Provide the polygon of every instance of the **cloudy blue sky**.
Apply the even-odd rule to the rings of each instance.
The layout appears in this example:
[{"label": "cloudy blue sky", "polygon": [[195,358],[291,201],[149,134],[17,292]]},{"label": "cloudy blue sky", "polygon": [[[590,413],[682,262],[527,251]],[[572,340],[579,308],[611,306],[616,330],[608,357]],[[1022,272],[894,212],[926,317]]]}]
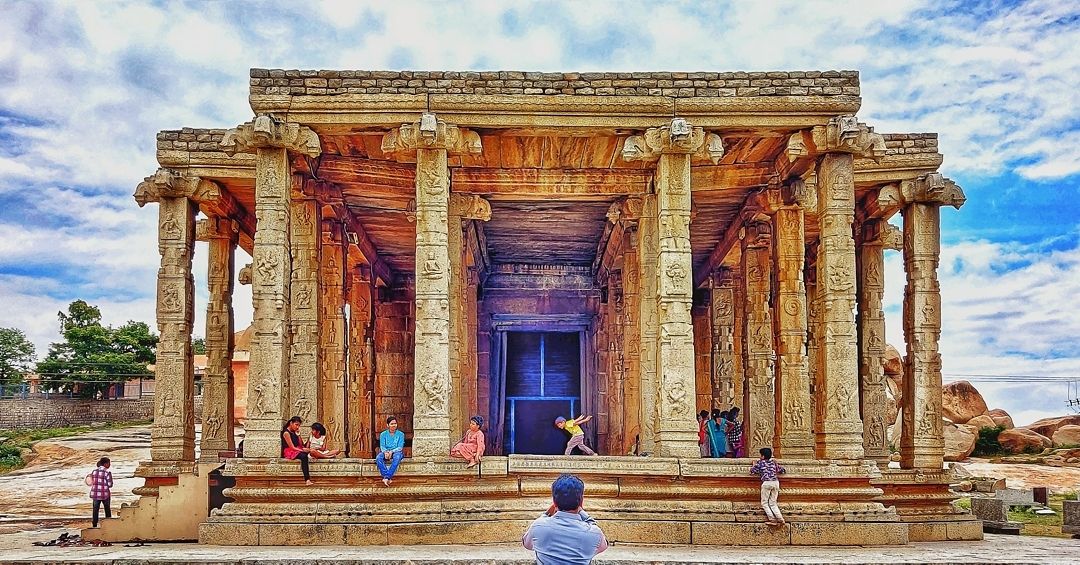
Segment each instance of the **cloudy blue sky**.
[{"label": "cloudy blue sky", "polygon": [[[861,71],[863,104],[859,117],[885,132],[939,132],[945,173],[963,186],[969,199],[962,211],[943,210],[944,240],[941,274],[946,322],[942,342],[946,380],[974,374],[1075,376],[1080,381],[1080,318],[1073,313],[1080,287],[1080,3],[1056,1],[1004,2],[893,0],[889,2],[542,2],[450,2],[430,5],[401,0],[380,3],[28,2],[0,0],[0,199],[0,326],[26,330],[42,354],[57,337],[55,313],[76,297],[98,304],[111,324],[133,319],[152,322],[156,266],[155,209],[138,209],[130,195],[138,181],[155,170],[154,133],[179,126],[231,126],[248,119],[247,72],[248,67],[359,69],[526,70],[557,71],[855,69]],[[1020,423],[1065,411],[1066,384],[978,383],[991,405],[1007,408]],[[888,258],[889,338],[902,349],[899,313],[903,276],[898,254]],[[243,286],[237,296],[239,322],[250,320],[250,296]],[[205,266],[197,262],[197,280],[205,282]]]}]

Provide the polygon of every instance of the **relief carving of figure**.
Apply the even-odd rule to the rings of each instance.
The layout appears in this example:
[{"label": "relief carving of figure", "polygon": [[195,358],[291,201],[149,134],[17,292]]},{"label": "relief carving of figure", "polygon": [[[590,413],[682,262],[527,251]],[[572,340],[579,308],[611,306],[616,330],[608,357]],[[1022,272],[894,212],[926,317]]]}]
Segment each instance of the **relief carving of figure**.
[{"label": "relief carving of figure", "polygon": [[281,263],[279,257],[273,252],[263,254],[259,257],[256,263],[256,270],[260,276],[260,282],[264,284],[274,284],[278,282],[278,269]]},{"label": "relief carving of figure", "polygon": [[265,377],[254,387],[255,395],[253,406],[253,416],[261,417],[272,413],[269,395],[271,389],[273,385],[269,377]]},{"label": "relief carving of figure", "polygon": [[311,292],[307,285],[303,285],[297,290],[296,301],[296,306],[300,309],[311,309]]},{"label": "relief carving of figure", "polygon": [[676,294],[686,294],[686,285],[687,273],[685,268],[680,263],[671,263],[666,269],[665,273],[671,282],[672,288],[672,292]]},{"label": "relief carving of figure", "polygon": [[312,402],[305,396],[301,396],[295,401],[294,405],[295,415],[299,415],[303,418],[308,419],[312,416]]},{"label": "relief carving of figure", "polygon": [[169,214],[162,220],[160,228],[161,232],[166,239],[178,239],[181,235],[181,227],[178,221],[173,215]]},{"label": "relief carving of figure", "polygon": [[427,256],[422,273],[425,278],[430,279],[434,279],[436,280],[442,277],[442,269],[437,259],[434,251],[428,251]]},{"label": "relief carving of figure", "polygon": [[669,387],[668,396],[671,403],[671,411],[681,413],[686,411],[687,392],[681,379],[668,379],[672,381]]},{"label": "relief carving of figure", "polygon": [[885,445],[885,427],[882,415],[875,415],[872,420],[869,430],[869,435],[870,445],[877,447]]},{"label": "relief carving of figure", "polygon": [[203,435],[208,438],[220,439],[219,437],[219,433],[222,424],[222,420],[215,411],[209,415],[205,420],[203,427]]},{"label": "relief carving of figure", "polygon": [[839,382],[833,390],[828,401],[828,412],[831,417],[839,419],[843,419],[851,406],[851,390],[846,386],[844,382]]},{"label": "relief carving of figure", "polygon": [[445,412],[450,392],[450,383],[441,374],[436,371],[432,371],[425,374],[421,381],[422,386],[426,396],[425,405],[429,414],[440,414]]},{"label": "relief carving of figure", "polygon": [[171,311],[177,311],[181,310],[183,304],[180,297],[180,290],[178,286],[174,284],[170,284],[164,289],[162,299],[162,306],[164,310]]}]

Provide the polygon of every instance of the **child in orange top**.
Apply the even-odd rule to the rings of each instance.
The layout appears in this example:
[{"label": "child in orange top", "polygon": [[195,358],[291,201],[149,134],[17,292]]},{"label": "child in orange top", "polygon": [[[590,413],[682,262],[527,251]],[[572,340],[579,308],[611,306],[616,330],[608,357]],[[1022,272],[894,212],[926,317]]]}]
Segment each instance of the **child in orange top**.
[{"label": "child in orange top", "polygon": [[555,426],[570,433],[571,435],[564,453],[564,455],[570,455],[575,447],[579,448],[588,455],[598,455],[594,451],[589,448],[585,443],[584,433],[580,426],[591,420],[591,415],[583,416],[579,415],[577,418],[569,420],[561,416],[555,420]]}]

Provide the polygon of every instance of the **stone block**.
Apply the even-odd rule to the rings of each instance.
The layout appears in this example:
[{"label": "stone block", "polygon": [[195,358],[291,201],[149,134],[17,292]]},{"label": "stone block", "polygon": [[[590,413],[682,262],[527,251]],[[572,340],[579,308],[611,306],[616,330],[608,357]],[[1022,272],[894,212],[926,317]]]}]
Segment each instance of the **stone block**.
[{"label": "stone block", "polygon": [[1000,522],[1008,522],[1008,517],[1007,512],[1008,508],[1006,500],[995,498],[971,498],[971,505],[972,514],[980,520]]},{"label": "stone block", "polygon": [[[922,523],[912,523],[908,524],[909,532],[909,541],[914,542],[943,541],[948,540],[948,524],[944,522],[926,522]],[[979,528],[981,536],[981,525]]]},{"label": "stone block", "polygon": [[1063,514],[1062,533],[1080,534],[1080,500],[1065,500],[1063,503]]},{"label": "stone block", "polygon": [[507,457],[503,456],[484,456],[479,465],[479,472],[481,477],[490,476],[507,476],[508,472],[508,464]]},{"label": "stone block", "polygon": [[787,545],[791,543],[790,532],[790,525],[780,526],[772,526],[762,523],[699,522],[692,522],[692,544],[697,545],[727,545],[770,546]]},{"label": "stone block", "polygon": [[691,544],[691,523],[683,521],[641,521],[619,520],[603,520],[600,525],[609,541],[639,544]]},{"label": "stone block", "polygon": [[587,457],[536,455],[512,455],[508,457],[509,471],[513,473],[533,474],[537,473],[552,474],[570,473],[579,474],[607,474],[669,476],[679,476],[679,461],[673,458],[611,457]]},{"label": "stone block", "polygon": [[983,540],[983,527],[979,520],[966,520],[964,521],[954,521],[946,523],[947,533],[947,539],[950,541],[958,541],[979,540]]},{"label": "stone block", "polygon": [[494,543],[507,543],[520,542],[521,537],[531,520],[493,520],[491,521],[423,523],[398,524],[393,526],[392,536],[395,545],[438,544],[458,544],[467,539],[469,544]]},{"label": "stone block", "polygon": [[337,524],[261,524],[259,528],[259,545],[290,546],[301,544],[306,545],[341,545],[345,543],[345,526]]},{"label": "stone block", "polygon": [[209,545],[251,546],[259,545],[259,524],[219,523],[202,523],[199,528],[199,543]]},{"label": "stone block", "polygon": [[389,526],[384,524],[349,524],[345,526],[344,540],[346,545],[388,545],[388,532]]},{"label": "stone block", "polygon": [[891,545],[904,545],[908,543],[908,525],[900,522],[877,522],[849,523],[821,522],[801,522],[797,523],[789,523],[792,545],[880,546]]}]

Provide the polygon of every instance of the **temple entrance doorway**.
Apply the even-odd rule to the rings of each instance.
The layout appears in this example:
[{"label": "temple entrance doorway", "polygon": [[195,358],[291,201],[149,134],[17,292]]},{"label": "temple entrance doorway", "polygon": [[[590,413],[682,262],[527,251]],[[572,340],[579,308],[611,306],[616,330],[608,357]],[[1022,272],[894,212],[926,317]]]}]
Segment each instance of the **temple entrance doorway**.
[{"label": "temple entrance doorway", "polygon": [[566,432],[554,426],[554,421],[559,415],[571,419],[582,410],[581,367],[581,332],[531,331],[508,331],[506,335],[505,387],[504,406],[505,419],[504,452],[523,454],[562,454],[569,436]]}]

